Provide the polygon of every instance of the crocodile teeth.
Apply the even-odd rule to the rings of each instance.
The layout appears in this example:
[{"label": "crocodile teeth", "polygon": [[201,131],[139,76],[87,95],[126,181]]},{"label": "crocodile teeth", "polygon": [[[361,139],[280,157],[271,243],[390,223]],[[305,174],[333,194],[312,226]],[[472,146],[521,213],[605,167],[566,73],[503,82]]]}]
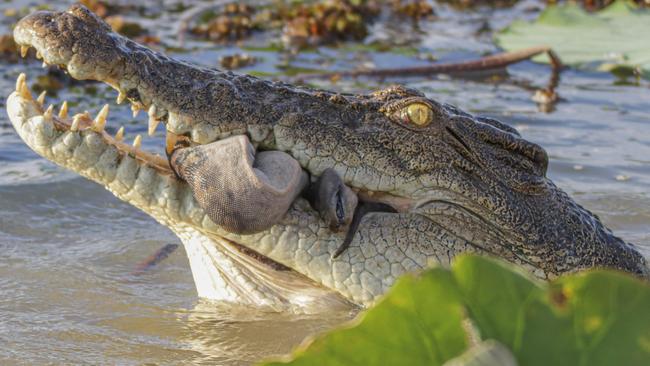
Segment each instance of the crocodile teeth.
[{"label": "crocodile teeth", "polygon": [[52,118],[53,114],[54,106],[50,104],[46,110],[43,115],[44,120],[46,121],[50,121]]},{"label": "crocodile teeth", "polygon": [[18,77],[16,82],[16,86],[15,90],[19,92],[22,88],[22,84],[24,84],[26,79],[26,75],[23,73],[21,73]]},{"label": "crocodile teeth", "polygon": [[142,139],[141,135],[138,134],[135,138],[133,142],[133,146],[135,149],[139,149],[141,147]]},{"label": "crocodile teeth", "polygon": [[115,140],[118,141],[122,141],[124,137],[124,126],[120,127],[118,131],[116,132],[115,136]]},{"label": "crocodile teeth", "polygon": [[101,132],[103,131],[106,124],[106,122],[109,110],[109,105],[105,104],[96,117],[92,126],[92,129],[97,132]]},{"label": "crocodile teeth", "polygon": [[71,125],[70,130],[74,132],[74,131],[78,131],[79,129],[80,122],[83,115],[81,114],[77,114],[73,117],[73,121]]},{"label": "crocodile teeth", "polygon": [[148,130],[148,135],[151,136],[154,134],[156,129],[160,122],[160,121],[156,119],[156,114],[157,110],[155,105],[151,105],[148,112],[149,117]]},{"label": "crocodile teeth", "polygon": [[26,75],[23,73],[21,73],[18,78],[16,84],[16,90],[20,95],[22,97],[25,99],[32,100],[33,98],[26,83]]},{"label": "crocodile teeth", "polygon": [[29,50],[29,46],[23,45],[20,47],[20,51],[21,57],[25,58]]},{"label": "crocodile teeth", "polygon": [[138,106],[132,103],[131,108],[133,114],[133,118],[136,118],[140,110]]},{"label": "crocodile teeth", "polygon": [[149,136],[153,136],[155,132],[155,131],[158,126],[160,122],[159,120],[156,120],[152,118],[149,119],[148,134]]},{"label": "crocodile teeth", "polygon": [[172,153],[175,147],[178,140],[178,136],[174,133],[167,130],[166,139],[166,152],[169,156]]},{"label": "crocodile teeth", "polygon": [[37,101],[40,105],[42,108],[44,105],[46,95],[46,91],[42,91],[40,95],[37,97]]},{"label": "crocodile teeth", "polygon": [[47,68],[48,64],[45,62],[42,63],[42,68]]},{"label": "crocodile teeth", "polygon": [[64,101],[61,106],[58,116],[60,119],[64,119],[67,118],[68,114],[68,105],[67,101]]},{"label": "crocodile teeth", "polygon": [[126,98],[126,94],[121,91],[120,90],[116,100],[116,103],[119,104],[123,103]]}]

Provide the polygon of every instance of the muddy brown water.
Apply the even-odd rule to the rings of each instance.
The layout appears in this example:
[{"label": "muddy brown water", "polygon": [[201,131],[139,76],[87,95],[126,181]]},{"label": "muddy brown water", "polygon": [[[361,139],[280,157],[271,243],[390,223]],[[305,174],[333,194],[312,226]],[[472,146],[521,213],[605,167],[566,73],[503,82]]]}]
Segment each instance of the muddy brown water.
[{"label": "muddy brown water", "polygon": [[[131,274],[138,263],[167,243],[179,243],[172,233],[135,208],[121,202],[100,187],[38,157],[22,143],[2,111],[0,115],[0,365],[65,364],[248,364],[265,357],[286,353],[308,335],[323,331],[351,317],[349,313],[302,316],[270,313],[254,309],[207,302],[197,299],[187,261],[181,247],[155,268],[137,276]],[[522,83],[543,86],[548,76],[548,67],[528,62],[511,67],[505,83],[494,83],[481,78],[452,78],[446,77],[344,81],[336,84],[320,83],[320,87],[348,91],[366,91],[397,81],[422,90],[430,97],[456,105],[473,113],[495,117],[516,127],[528,139],[542,145],[550,154],[549,176],[580,203],[599,215],[615,233],[639,246],[646,256],[650,256],[650,92],[648,83],[626,84],[607,74],[565,71],[558,91],[564,100],[550,113],[541,112]],[[516,18],[534,18],[536,1],[526,1],[512,9],[495,11],[484,9],[464,14],[436,5],[441,20],[421,23],[417,29],[404,22],[390,21],[373,26],[368,41],[386,41],[405,44],[422,53],[431,53],[443,60],[457,60],[496,50],[488,35],[474,35],[487,22],[496,30]],[[287,62],[295,68],[350,68],[360,64],[372,64],[384,67],[421,64],[412,54],[401,52],[360,52],[356,45],[345,45],[343,49],[321,48],[292,57],[262,50],[271,37],[257,36],[249,43],[246,51],[264,60],[242,72],[282,73]],[[83,84],[68,88],[49,98],[52,103],[70,99],[74,110],[87,109],[93,112],[110,99],[112,110],[107,129],[114,132],[123,123],[132,139],[137,132],[146,135],[146,117],[132,118],[127,106],[114,105],[115,93],[104,86]],[[172,13],[174,2],[163,2],[150,9],[160,17],[143,21],[170,46],[177,46],[178,13]],[[189,39],[190,52],[174,53],[175,57],[215,67],[218,57],[240,50],[235,46],[216,46]],[[0,91],[6,97],[13,89],[17,74],[26,71],[31,81],[46,73],[35,60],[13,64],[0,61]],[[158,150],[162,145],[162,131],[144,140],[144,149]],[[36,2],[1,2],[0,9],[19,8]],[[4,16],[0,21],[0,28],[6,33],[13,20]],[[57,0],[52,7],[65,8],[68,3]]]}]

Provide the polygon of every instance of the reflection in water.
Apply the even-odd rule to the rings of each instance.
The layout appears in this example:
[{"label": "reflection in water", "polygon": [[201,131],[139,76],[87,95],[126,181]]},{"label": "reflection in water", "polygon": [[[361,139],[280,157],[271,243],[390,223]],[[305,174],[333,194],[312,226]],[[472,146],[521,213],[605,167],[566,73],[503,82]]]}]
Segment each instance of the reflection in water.
[{"label": "reflection in water", "polygon": [[201,364],[213,364],[228,361],[234,363],[248,364],[258,360],[262,357],[277,357],[288,353],[295,345],[300,343],[306,336],[321,332],[351,318],[355,312],[329,312],[324,319],[322,314],[318,315],[301,315],[266,312],[261,309],[242,308],[226,304],[213,303],[206,301],[199,301],[194,309],[185,314],[178,313],[179,321],[184,323],[183,333],[180,338],[197,354],[191,361]]}]

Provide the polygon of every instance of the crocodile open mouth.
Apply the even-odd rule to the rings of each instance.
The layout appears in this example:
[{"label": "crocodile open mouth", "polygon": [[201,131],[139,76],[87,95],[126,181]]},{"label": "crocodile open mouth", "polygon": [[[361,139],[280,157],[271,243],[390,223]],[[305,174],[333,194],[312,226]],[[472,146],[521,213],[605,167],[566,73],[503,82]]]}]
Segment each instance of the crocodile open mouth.
[{"label": "crocodile open mouth", "polygon": [[[35,100],[32,95],[27,84],[26,74],[19,74],[16,84],[16,93],[27,103],[31,103],[31,109],[39,113],[36,117],[42,118],[43,122],[51,124],[54,129],[61,132],[74,132],[80,135],[92,132],[96,133],[108,145],[114,146],[121,155],[128,155],[154,168],[162,174],[173,174],[167,160],[159,155],[147,152],[141,149],[142,135],[137,135],[131,144],[127,144],[124,140],[124,127],[119,128],[114,136],[109,135],[105,130],[109,112],[109,104],[105,105],[94,118],[87,112],[71,115],[67,101],[64,101],[56,112],[54,105],[45,106],[46,91],[43,91]],[[167,141],[175,141],[179,139],[173,133]]]},{"label": "crocodile open mouth", "polygon": [[317,311],[339,307],[349,308],[350,304],[337,293],[314,282],[303,275],[257,252],[224,237],[209,219],[196,202],[188,185],[173,174],[166,158],[144,151],[140,147],[142,139],[137,135],[132,144],[125,143],[123,128],[112,136],[104,130],[109,115],[107,105],[93,118],[86,112],[73,115],[64,101],[56,111],[53,105],[46,106],[44,92],[35,99],[28,88],[26,75],[21,73],[16,82],[16,89],[7,99],[7,110],[14,127],[23,140],[36,152],[48,159],[104,186],[119,198],[143,210],[174,231],[184,242],[200,297],[269,307],[276,310]]}]

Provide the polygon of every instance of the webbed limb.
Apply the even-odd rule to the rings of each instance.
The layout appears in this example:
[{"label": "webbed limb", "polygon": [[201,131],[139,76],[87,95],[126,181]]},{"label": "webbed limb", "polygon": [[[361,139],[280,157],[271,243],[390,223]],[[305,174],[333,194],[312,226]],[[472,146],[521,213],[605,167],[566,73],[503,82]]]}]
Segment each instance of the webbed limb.
[{"label": "webbed limb", "polygon": [[195,197],[212,221],[230,232],[244,234],[259,232],[269,228],[280,220],[307,184],[308,178],[296,160],[286,153],[278,151],[265,151],[256,153],[247,136],[240,135],[199,146],[175,149],[170,157],[170,164],[178,176],[190,185]]}]

